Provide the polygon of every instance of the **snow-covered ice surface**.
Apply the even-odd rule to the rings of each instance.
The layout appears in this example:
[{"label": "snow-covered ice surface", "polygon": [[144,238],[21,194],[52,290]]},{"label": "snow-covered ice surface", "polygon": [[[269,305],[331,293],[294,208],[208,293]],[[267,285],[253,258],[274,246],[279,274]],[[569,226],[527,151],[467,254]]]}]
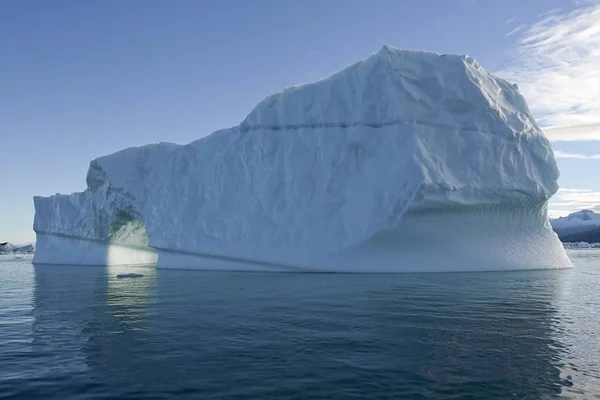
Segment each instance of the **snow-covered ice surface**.
[{"label": "snow-covered ice surface", "polygon": [[546,202],[556,191],[559,174],[549,142],[534,121],[517,87],[492,75],[470,57],[400,50],[385,45],[381,50],[322,81],[284,90],[263,100],[238,127],[222,130],[184,146],[162,143],[127,149],[92,161],[87,176],[87,189],[81,193],[35,198],[36,263],[89,264],[133,264],[157,261],[159,267],[207,269],[378,272],[485,270],[570,267],[570,261],[547,219]]},{"label": "snow-covered ice surface", "polygon": [[600,215],[590,210],[585,209],[570,214],[567,216],[554,219],[551,219],[551,225],[562,241],[567,242],[589,242],[591,243],[600,242]]},{"label": "snow-covered ice surface", "polygon": [[558,230],[563,229],[575,228],[584,227],[600,227],[600,214],[596,213],[591,210],[584,209],[579,211],[572,213],[565,217],[561,217],[557,218],[551,220],[551,224],[553,228]]}]

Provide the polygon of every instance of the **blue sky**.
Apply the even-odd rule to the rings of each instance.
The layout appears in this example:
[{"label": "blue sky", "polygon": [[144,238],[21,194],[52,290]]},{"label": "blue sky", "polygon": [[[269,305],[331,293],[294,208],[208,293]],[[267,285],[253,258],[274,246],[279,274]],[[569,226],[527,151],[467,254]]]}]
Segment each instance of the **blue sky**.
[{"label": "blue sky", "polygon": [[53,1],[17,0],[0,2],[0,170],[2,174],[2,193],[0,197],[0,241],[24,242],[33,240],[32,222],[34,214],[32,196],[83,191],[89,160],[126,147],[161,141],[186,143],[221,128],[237,125],[261,98],[288,86],[318,80],[388,44],[403,48],[471,55],[490,70],[519,84],[538,120],[552,140],[562,174],[560,183],[563,188],[554,198],[551,208],[553,216],[600,204],[600,6],[599,2],[559,0],[380,0],[372,1],[330,0],[280,1],[273,0],[165,1],[155,0]]}]

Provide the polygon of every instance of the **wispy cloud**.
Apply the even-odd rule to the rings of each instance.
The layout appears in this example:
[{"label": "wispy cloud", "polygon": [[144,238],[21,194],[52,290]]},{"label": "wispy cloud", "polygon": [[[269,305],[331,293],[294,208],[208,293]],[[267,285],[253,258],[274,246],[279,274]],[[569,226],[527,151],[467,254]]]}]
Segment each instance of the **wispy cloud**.
[{"label": "wispy cloud", "polygon": [[558,191],[558,193],[591,193],[595,191],[590,189],[570,188],[560,188]]},{"label": "wispy cloud", "polygon": [[510,24],[516,21],[519,18],[516,16],[514,16],[510,18],[505,21],[506,24]]},{"label": "wispy cloud", "polygon": [[[588,124],[583,124],[567,126],[557,126],[544,128],[544,132],[549,139],[555,141],[572,141],[599,140],[600,136],[600,123],[592,123]],[[578,117],[582,120],[586,120],[587,116],[582,115]],[[596,117],[588,117],[591,119]]]},{"label": "wispy cloud", "polygon": [[573,153],[565,152],[558,150],[554,150],[554,154],[556,158],[569,158],[573,159],[592,160],[600,160],[600,154],[595,154],[589,155]]},{"label": "wispy cloud", "polygon": [[551,217],[563,216],[575,211],[582,209],[598,209],[600,206],[600,191],[596,191],[588,189],[565,188],[561,188],[551,199],[549,203],[549,213]]},{"label": "wispy cloud", "polygon": [[507,36],[512,36],[524,30],[527,26],[523,24],[519,25],[512,30],[506,34],[504,35]]},{"label": "wispy cloud", "polygon": [[549,218],[557,218],[566,216],[571,212],[569,212],[565,210],[560,210],[549,208],[548,211]]},{"label": "wispy cloud", "polygon": [[518,34],[517,46],[510,54],[512,67],[497,73],[510,81],[518,83],[534,114],[551,140],[600,140],[600,1],[579,3],[572,11],[552,10],[532,25],[521,29],[516,28],[511,34]]}]

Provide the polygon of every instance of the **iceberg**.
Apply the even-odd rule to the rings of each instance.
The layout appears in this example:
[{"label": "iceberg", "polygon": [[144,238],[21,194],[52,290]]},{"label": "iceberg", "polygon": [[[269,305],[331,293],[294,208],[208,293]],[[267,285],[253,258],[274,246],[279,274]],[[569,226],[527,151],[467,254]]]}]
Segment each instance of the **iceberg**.
[{"label": "iceberg", "polygon": [[34,252],[34,244],[27,244],[19,245],[13,244],[9,242],[0,242],[0,254],[28,254]]},{"label": "iceberg", "polygon": [[471,57],[402,50],[387,46],[321,81],[283,90],[264,99],[237,127],[221,130],[186,145],[160,143],[126,149],[90,162],[85,192],[34,198],[37,245],[34,264],[153,264],[165,268],[216,269],[266,271],[379,272],[419,272],[566,268],[572,266],[548,220],[547,201],[557,191],[559,174],[550,143],[536,123],[516,85],[494,76]]}]

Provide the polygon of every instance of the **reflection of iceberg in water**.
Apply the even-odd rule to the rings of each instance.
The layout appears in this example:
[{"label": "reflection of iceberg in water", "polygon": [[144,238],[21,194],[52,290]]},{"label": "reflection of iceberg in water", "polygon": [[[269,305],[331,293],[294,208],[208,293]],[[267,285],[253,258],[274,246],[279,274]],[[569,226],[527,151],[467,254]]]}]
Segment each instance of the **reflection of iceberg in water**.
[{"label": "reflection of iceberg in water", "polygon": [[[449,395],[479,398],[483,390],[488,398],[545,398],[560,393],[573,384],[562,371],[564,357],[569,350],[564,344],[559,324],[561,318],[557,304],[562,296],[564,273],[557,271],[543,273],[534,271],[507,274],[501,277],[494,273],[489,274],[447,275],[429,278],[425,291],[411,280],[394,284],[369,294],[368,301],[373,309],[366,317],[373,331],[372,335],[407,350],[407,354],[397,358],[399,352],[385,351],[373,360],[373,367],[386,369],[398,366],[414,366],[404,372],[416,379],[426,379],[436,383],[429,388],[434,392],[443,391]],[[356,361],[349,357],[346,361],[351,364]]]},{"label": "reflection of iceberg in water", "polygon": [[[251,389],[257,398],[292,397],[297,393],[317,397],[327,397],[376,385],[398,394],[448,393],[499,398],[519,397],[544,398],[560,392],[566,383],[560,369],[570,349],[563,344],[557,305],[561,300],[564,271],[507,273],[500,280],[497,274],[380,275],[298,274],[292,279],[284,274],[187,273],[183,271],[159,270],[160,279],[155,278],[153,269],[36,267],[34,346],[49,357],[56,357],[57,367],[81,377],[91,377],[116,396],[130,394],[181,397],[184,393],[201,395],[208,393],[226,398]],[[137,279],[116,279],[117,274],[135,271],[145,276]],[[327,366],[327,374],[318,372],[322,366]],[[290,380],[282,380],[282,370]]]},{"label": "reflection of iceberg in water", "polygon": [[[152,267],[143,267],[107,266],[107,284],[106,303],[109,312],[116,322],[120,332],[124,332],[131,329],[135,329],[146,321],[147,315],[147,307],[149,299],[152,295],[156,281],[156,269]],[[119,279],[117,275],[134,273],[141,274],[140,278],[132,279]]]},{"label": "reflection of iceberg in water", "polygon": [[35,286],[33,298],[33,348],[36,353],[44,355],[46,359],[42,365],[50,366],[51,370],[60,364],[65,373],[79,373],[87,369],[84,350],[85,344],[91,334],[88,323],[95,318],[95,310],[98,298],[105,289],[105,277],[103,268],[80,268],[72,266],[42,266],[34,266],[35,278]]},{"label": "reflection of iceberg in water", "polygon": [[[41,371],[40,374],[52,374],[54,369],[60,365],[60,371],[65,374],[92,373],[98,368],[98,363],[104,359],[103,354],[108,352],[112,360],[122,357],[123,366],[127,366],[130,350],[136,344],[136,335],[131,333],[139,328],[145,321],[147,301],[153,290],[155,274],[155,268],[142,268],[112,267],[108,268],[47,265],[35,266],[35,290],[33,298],[33,351],[39,354],[43,354],[46,359],[43,364],[50,366],[48,371]],[[116,278],[116,274],[133,270],[143,273],[143,278],[121,280]],[[106,379],[117,380],[117,376]]]},{"label": "reflection of iceberg in water", "polygon": [[[560,367],[565,351],[557,331],[558,313],[554,304],[560,295],[561,274],[543,275],[539,273],[512,274],[500,280],[496,274],[416,276],[398,278],[378,276],[300,275],[291,279],[278,275],[204,274],[200,277],[176,271],[159,272],[150,321],[152,332],[131,330],[120,335],[113,334],[95,338],[87,349],[99,375],[127,381],[144,390],[170,391],[181,387],[228,397],[249,389],[259,398],[280,397],[297,393],[326,397],[342,393],[351,386],[360,389],[376,380],[382,387],[473,395],[489,392],[491,398],[503,398],[528,394],[537,399],[560,392],[565,382]],[[281,379],[281,370],[293,376],[308,376],[311,384],[290,383],[294,388],[287,390]],[[314,372],[324,365],[329,366],[327,375]],[[240,376],[248,387],[240,386]]]},{"label": "reflection of iceberg in water", "polygon": [[[87,363],[96,377],[114,387],[113,391],[118,392],[123,389],[130,389],[139,378],[138,371],[144,371],[147,379],[152,377],[158,370],[149,370],[155,363],[154,357],[158,355],[148,344],[153,340],[161,341],[149,328],[148,308],[152,299],[156,282],[156,270],[152,267],[107,266],[106,271],[106,278],[103,292],[99,297],[94,318],[87,323],[88,328],[92,332],[84,347]],[[144,276],[134,279],[118,279],[117,274],[138,273]]]}]

